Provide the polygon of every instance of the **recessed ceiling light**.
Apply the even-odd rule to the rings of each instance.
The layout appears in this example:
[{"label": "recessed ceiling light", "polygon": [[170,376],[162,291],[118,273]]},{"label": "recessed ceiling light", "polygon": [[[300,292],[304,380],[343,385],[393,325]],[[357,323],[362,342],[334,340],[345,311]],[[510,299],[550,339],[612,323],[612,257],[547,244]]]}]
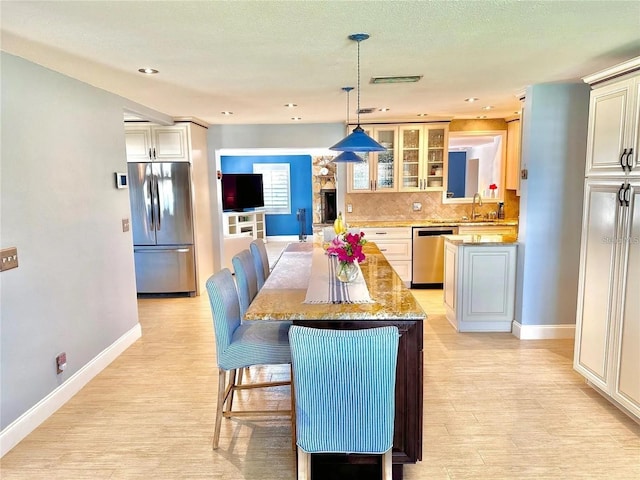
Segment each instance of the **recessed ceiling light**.
[{"label": "recessed ceiling light", "polygon": [[428,116],[428,114],[424,113],[420,113],[418,114],[417,115],[417,116],[422,117]]},{"label": "recessed ceiling light", "polygon": [[288,104],[283,105],[288,108],[292,108],[297,107],[297,104],[291,103],[286,103]]},{"label": "recessed ceiling light", "polygon": [[386,112],[390,110],[391,109],[384,107],[386,108],[381,108],[377,110],[380,112]]},{"label": "recessed ceiling light", "polygon": [[490,105],[482,107],[483,110],[490,110],[494,108],[493,106]]},{"label": "recessed ceiling light", "polygon": [[224,115],[233,115],[233,112],[229,111],[222,111],[221,114]]},{"label": "recessed ceiling light", "polygon": [[301,117],[291,117],[291,120],[296,121],[300,121],[301,119]]},{"label": "recessed ceiling light", "polygon": [[479,100],[479,98],[475,97],[470,97],[465,99],[466,102],[472,103]]},{"label": "recessed ceiling light", "polygon": [[408,83],[417,82],[424,76],[420,75],[408,75],[404,76],[388,76],[372,77],[369,83],[376,84],[402,83]]},{"label": "recessed ceiling light", "polygon": [[155,69],[149,68],[141,68],[137,70],[141,73],[151,75],[159,73],[159,71]]}]

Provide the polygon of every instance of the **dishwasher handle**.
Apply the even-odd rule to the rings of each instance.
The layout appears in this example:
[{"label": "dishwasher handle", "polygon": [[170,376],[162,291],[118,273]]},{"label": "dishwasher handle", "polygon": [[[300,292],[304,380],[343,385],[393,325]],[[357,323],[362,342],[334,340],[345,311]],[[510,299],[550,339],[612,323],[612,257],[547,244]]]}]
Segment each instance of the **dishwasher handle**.
[{"label": "dishwasher handle", "polygon": [[447,235],[454,234],[454,231],[451,229],[428,230],[426,230],[426,229],[424,230],[418,230],[414,231],[414,237],[427,237],[434,236]]}]

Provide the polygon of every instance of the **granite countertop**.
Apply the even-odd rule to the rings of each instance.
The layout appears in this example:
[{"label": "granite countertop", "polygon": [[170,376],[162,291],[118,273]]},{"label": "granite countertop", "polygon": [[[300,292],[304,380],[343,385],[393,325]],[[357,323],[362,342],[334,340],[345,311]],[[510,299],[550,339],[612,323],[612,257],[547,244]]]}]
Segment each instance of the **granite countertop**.
[{"label": "granite countertop", "polygon": [[[360,266],[370,295],[375,303],[331,304],[308,304],[304,302],[311,272],[311,258],[313,245],[309,243],[292,244],[287,248],[274,268],[266,282],[245,313],[244,320],[369,320],[422,321],[427,316],[409,290],[398,276],[373,241],[363,246],[366,259]],[[314,248],[323,248],[316,244]]]},{"label": "granite countertop", "polygon": [[458,219],[442,219],[430,218],[432,219],[416,220],[382,221],[348,221],[349,227],[361,228],[404,227],[447,226],[518,226],[518,219],[492,220],[476,220],[474,221]]},{"label": "granite countertop", "polygon": [[492,246],[508,244],[512,244],[517,242],[517,235],[478,234],[457,234],[455,235],[443,235],[445,241],[459,246],[464,245],[473,245]]}]

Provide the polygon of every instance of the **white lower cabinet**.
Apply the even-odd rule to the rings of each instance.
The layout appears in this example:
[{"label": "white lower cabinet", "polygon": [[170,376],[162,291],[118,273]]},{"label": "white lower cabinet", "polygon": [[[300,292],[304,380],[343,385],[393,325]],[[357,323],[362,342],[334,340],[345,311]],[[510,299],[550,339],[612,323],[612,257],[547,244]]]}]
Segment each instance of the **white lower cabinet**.
[{"label": "white lower cabinet", "polygon": [[576,328],[574,368],[603,393],[607,395],[635,417],[640,419],[640,181],[621,178],[608,180],[588,179],[585,184],[581,262]]},{"label": "white lower cabinet", "polygon": [[448,241],[445,236],[444,304],[447,318],[458,332],[510,332],[514,318],[517,243],[495,244],[458,244]]},{"label": "white lower cabinet", "polygon": [[375,243],[388,261],[405,284],[409,285],[411,281],[412,270],[411,266],[412,262],[412,231],[411,227],[384,227],[378,228],[368,227],[359,229],[365,234],[364,238]]}]

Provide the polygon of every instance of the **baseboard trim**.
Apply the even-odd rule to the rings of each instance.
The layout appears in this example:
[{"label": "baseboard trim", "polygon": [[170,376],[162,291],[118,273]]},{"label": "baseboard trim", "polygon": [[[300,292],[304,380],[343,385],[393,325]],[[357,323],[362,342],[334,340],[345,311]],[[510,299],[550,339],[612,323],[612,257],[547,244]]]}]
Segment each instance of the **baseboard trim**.
[{"label": "baseboard trim", "polygon": [[94,358],[49,394],[0,432],[0,459],[68,401],[90,381],[138,339],[142,336],[141,327],[138,322],[137,324]]},{"label": "baseboard trim", "polygon": [[555,339],[565,339],[574,338],[575,334],[575,324],[549,325],[522,325],[515,321],[512,324],[512,334],[522,340]]}]

